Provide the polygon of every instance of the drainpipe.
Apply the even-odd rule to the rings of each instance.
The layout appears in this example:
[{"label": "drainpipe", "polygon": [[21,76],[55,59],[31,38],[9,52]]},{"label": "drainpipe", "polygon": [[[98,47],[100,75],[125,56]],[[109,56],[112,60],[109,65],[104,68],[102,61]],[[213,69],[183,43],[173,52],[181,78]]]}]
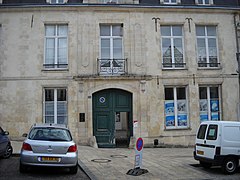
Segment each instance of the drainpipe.
[{"label": "drainpipe", "polygon": [[238,67],[237,71],[238,75],[238,87],[239,85],[238,90],[239,90],[238,95],[238,121],[240,121],[240,56],[239,47],[239,43],[240,33],[238,36],[238,28],[240,28],[240,23],[237,23],[237,16],[239,16],[239,14],[234,14],[234,23],[235,29],[236,45],[236,50],[237,50],[236,54],[236,58],[238,63]]}]

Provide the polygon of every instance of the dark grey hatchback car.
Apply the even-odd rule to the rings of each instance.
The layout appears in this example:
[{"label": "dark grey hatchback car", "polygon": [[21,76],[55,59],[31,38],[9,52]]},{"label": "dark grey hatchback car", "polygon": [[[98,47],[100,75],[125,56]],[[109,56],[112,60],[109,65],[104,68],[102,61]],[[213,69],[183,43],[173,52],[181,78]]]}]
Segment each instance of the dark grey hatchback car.
[{"label": "dark grey hatchback car", "polygon": [[13,149],[11,145],[11,143],[8,137],[9,133],[8,131],[4,131],[0,126],[0,157],[3,158],[8,158],[12,155]]}]

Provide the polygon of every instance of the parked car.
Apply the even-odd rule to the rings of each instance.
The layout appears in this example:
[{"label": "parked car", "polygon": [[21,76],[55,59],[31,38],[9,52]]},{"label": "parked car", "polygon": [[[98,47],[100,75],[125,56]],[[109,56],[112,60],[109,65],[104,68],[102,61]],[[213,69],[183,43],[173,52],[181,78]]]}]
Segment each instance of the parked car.
[{"label": "parked car", "polygon": [[38,166],[65,167],[70,169],[70,174],[76,174],[78,170],[78,156],[77,145],[73,140],[71,134],[69,130],[65,125],[55,124],[36,124],[31,127],[29,134],[23,134],[26,138],[23,143],[20,155],[20,164],[19,169],[21,173],[25,172],[32,166]]},{"label": "parked car", "polygon": [[216,165],[221,166],[224,173],[229,174],[234,174],[237,169],[239,164],[240,154],[240,122],[220,121],[206,121],[201,124],[198,130],[196,138],[196,142],[194,154],[194,158],[199,161],[202,166],[206,168],[210,168],[212,166]]},{"label": "parked car", "polygon": [[11,143],[8,137],[9,133],[8,131],[4,131],[0,126],[0,157],[4,158],[8,158],[12,155],[13,149],[11,145]]}]

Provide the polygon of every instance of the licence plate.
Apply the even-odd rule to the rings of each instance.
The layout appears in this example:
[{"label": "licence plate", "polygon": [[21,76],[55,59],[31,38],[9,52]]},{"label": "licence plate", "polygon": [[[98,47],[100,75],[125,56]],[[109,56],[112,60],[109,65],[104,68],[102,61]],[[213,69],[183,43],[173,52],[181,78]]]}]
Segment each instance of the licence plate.
[{"label": "licence plate", "polygon": [[202,155],[204,155],[204,151],[197,150],[197,154]]},{"label": "licence plate", "polygon": [[60,158],[54,157],[41,157],[41,161],[46,161],[50,162],[48,161],[53,162],[59,162],[60,160]]}]

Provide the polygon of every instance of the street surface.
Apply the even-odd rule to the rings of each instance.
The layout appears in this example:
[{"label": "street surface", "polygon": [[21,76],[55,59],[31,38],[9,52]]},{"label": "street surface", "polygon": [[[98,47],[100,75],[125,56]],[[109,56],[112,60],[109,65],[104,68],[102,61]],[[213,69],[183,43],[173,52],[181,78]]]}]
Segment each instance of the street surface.
[{"label": "street surface", "polygon": [[39,167],[31,168],[27,173],[21,174],[19,171],[19,157],[14,157],[14,156],[7,159],[0,159],[0,180],[20,180],[24,179],[25,180],[32,179],[37,180],[44,179],[49,180],[47,179],[69,180],[74,179],[89,180],[88,176],[79,168],[77,174],[73,175],[68,173],[68,169],[58,168],[47,168]]}]

